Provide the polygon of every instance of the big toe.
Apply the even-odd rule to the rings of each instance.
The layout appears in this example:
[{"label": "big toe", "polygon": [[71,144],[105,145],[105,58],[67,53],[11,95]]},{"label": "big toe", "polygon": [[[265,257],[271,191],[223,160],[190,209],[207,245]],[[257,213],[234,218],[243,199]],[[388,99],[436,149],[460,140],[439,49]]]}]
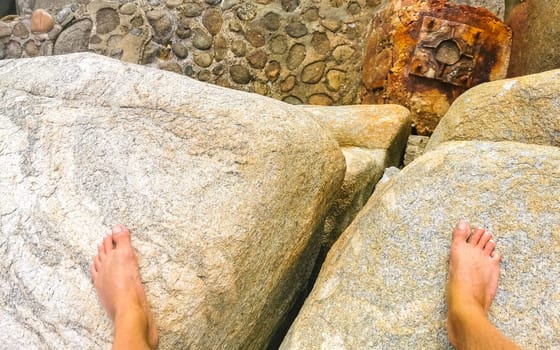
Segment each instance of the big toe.
[{"label": "big toe", "polygon": [[453,231],[453,240],[456,241],[461,241],[466,242],[470,234],[470,228],[469,224],[465,221],[461,220],[456,225]]},{"label": "big toe", "polygon": [[114,241],[116,246],[130,244],[130,233],[128,229],[128,228],[123,225],[119,224],[117,224],[112,228],[112,232],[113,240]]}]

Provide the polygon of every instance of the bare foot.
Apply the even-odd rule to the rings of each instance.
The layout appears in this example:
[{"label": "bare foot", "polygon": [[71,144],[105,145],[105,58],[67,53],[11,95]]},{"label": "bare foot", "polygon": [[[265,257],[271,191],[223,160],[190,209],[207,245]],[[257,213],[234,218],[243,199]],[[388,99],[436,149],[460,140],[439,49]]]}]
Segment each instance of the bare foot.
[{"label": "bare foot", "polygon": [[458,343],[463,336],[463,330],[460,320],[463,315],[477,315],[486,319],[488,310],[497,291],[501,256],[493,250],[497,244],[492,239],[492,235],[483,228],[477,228],[471,233],[471,228],[466,222],[460,221],[454,229],[451,247],[448,286],[447,293],[448,315],[448,335],[450,342],[458,348]]},{"label": "bare foot", "polygon": [[123,225],[116,225],[98,248],[98,253],[90,269],[98,296],[105,310],[113,321],[115,330],[113,349],[127,348],[132,349],[156,349],[158,344],[158,334],[151,310],[147,301],[145,293],[140,277],[137,259],[131,245],[130,234],[129,230]]}]

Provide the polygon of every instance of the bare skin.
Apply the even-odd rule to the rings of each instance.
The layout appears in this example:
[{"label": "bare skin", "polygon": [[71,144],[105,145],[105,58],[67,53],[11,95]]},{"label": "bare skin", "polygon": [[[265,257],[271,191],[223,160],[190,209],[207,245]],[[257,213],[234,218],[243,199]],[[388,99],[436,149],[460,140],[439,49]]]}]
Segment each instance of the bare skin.
[{"label": "bare skin", "polygon": [[491,323],[486,316],[497,290],[501,257],[495,250],[496,244],[492,239],[492,235],[483,228],[477,228],[471,233],[471,228],[466,222],[460,221],[454,229],[450,255],[450,262],[447,294],[448,316],[448,336],[451,344],[460,350],[467,349],[471,350],[520,349]]},{"label": "bare skin", "polygon": [[158,345],[158,334],[151,310],[147,301],[145,292],[141,281],[137,259],[131,245],[130,234],[129,230],[123,225],[116,225],[98,248],[98,254],[95,258],[90,270],[99,299],[114,324],[114,336],[113,349],[156,349]]}]

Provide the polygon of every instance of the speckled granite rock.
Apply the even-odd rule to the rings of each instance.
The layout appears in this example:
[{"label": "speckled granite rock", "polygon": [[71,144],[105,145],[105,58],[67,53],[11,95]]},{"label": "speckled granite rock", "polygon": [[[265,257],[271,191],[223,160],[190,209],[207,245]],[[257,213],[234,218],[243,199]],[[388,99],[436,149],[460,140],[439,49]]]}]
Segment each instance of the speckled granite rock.
[{"label": "speckled granite rock", "polygon": [[161,333],[160,349],[264,348],[271,333],[306,282],[318,247],[318,227],[344,175],[344,160],[336,142],[299,108],[266,98],[208,85],[171,73],[123,63],[93,54],[71,55],[0,61],[0,236],[0,324],[2,328],[2,347],[31,349],[54,348],[99,349],[111,346],[111,325],[96,298],[88,270],[98,244],[112,223],[122,222],[131,228],[145,286]]},{"label": "speckled granite rock", "polygon": [[427,146],[427,150],[432,149],[442,142],[453,140],[467,140],[512,141],[545,145],[560,146],[560,69],[537,74],[483,84],[467,91],[455,101],[434,132]]},{"label": "speckled granite rock", "polygon": [[312,114],[318,123],[331,132],[341,147],[346,161],[346,172],[342,187],[338,192],[325,221],[322,238],[322,257],[326,253],[344,230],[349,225],[368,199],[386,167],[400,165],[410,130],[411,119],[409,110],[398,105],[355,105],[334,107],[316,106],[302,106]]},{"label": "speckled granite rock", "polygon": [[342,147],[342,151],[346,162],[346,171],[343,183],[336,196],[325,220],[321,243],[321,250],[320,261],[335,242],[356,216],[366,203],[371,195],[376,184],[384,173],[384,169],[392,162],[388,159],[386,150],[380,149],[369,149],[358,147]]},{"label": "speckled granite rock", "polygon": [[459,219],[465,219],[476,225],[485,225],[494,234],[503,257],[499,291],[490,310],[490,318],[504,333],[525,349],[560,348],[560,291],[558,285],[560,274],[560,181],[560,153],[558,148],[509,142],[450,142],[419,158],[375,191],[365,207],[331,250],[312,292],[284,340],[281,349],[452,349],[447,341],[445,297],[451,229]]},{"label": "speckled granite rock", "polygon": [[371,149],[382,149],[387,151],[387,166],[399,164],[402,159],[408,136],[410,135],[411,119],[409,110],[402,106],[388,104],[386,105],[358,105],[327,107],[304,106],[306,110],[312,113],[320,124],[331,131],[340,146],[353,146]]}]

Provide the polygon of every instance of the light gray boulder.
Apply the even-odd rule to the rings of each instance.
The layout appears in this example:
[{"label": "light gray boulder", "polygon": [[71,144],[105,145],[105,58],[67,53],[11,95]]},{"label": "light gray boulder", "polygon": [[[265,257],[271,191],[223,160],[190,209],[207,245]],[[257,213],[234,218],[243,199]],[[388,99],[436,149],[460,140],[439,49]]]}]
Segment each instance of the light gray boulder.
[{"label": "light gray boulder", "polygon": [[53,348],[97,349],[110,347],[112,327],[97,300],[88,270],[101,240],[112,224],[123,223],[131,228],[143,280],[161,335],[160,349],[263,348],[307,281],[319,247],[318,228],[344,176],[344,159],[335,140],[301,109],[267,98],[201,83],[177,74],[124,63],[92,54],[71,55],[0,61],[0,324],[3,332],[2,347],[32,349]]},{"label": "light gray boulder", "polygon": [[465,219],[475,225],[483,225],[493,233],[503,258],[499,289],[489,314],[491,321],[524,349],[560,348],[560,288],[558,282],[560,275],[560,154],[559,148],[508,142],[449,142],[422,156],[378,187],[362,211],[329,252],[314,288],[284,340],[280,349],[452,349],[447,340],[445,298],[451,230],[458,220]]},{"label": "light gray boulder", "polygon": [[536,74],[482,84],[470,89],[458,98],[447,112],[438,125],[426,147],[430,150],[447,141],[475,140],[498,141],[512,141],[545,145],[560,146],[560,69]]},{"label": "light gray boulder", "polygon": [[335,198],[326,218],[322,236],[322,251],[319,262],[344,230],[352,221],[365,204],[372,193],[377,182],[381,177],[387,167],[400,165],[411,128],[411,119],[409,110],[402,106],[389,104],[385,105],[360,105],[325,107],[321,106],[304,106],[306,110],[310,112],[318,123],[331,132],[340,145],[346,161],[346,171],[343,183]]}]

